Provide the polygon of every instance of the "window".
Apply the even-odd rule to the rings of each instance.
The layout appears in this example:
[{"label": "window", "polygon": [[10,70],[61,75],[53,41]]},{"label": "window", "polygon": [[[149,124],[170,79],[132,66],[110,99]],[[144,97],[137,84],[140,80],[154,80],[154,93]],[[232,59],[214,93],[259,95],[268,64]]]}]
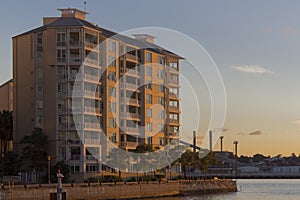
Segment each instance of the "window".
[{"label": "window", "polygon": [[43,47],[39,46],[37,46],[37,51],[36,52],[37,56],[36,54],[36,59],[39,63],[40,62],[43,60]]},{"label": "window", "polygon": [[116,133],[112,133],[109,138],[110,141],[114,143],[116,143]]},{"label": "window", "polygon": [[58,157],[64,158],[65,156],[65,151],[66,153],[65,148],[58,148]]},{"label": "window", "polygon": [[116,89],[113,87],[109,87],[109,96],[114,97],[116,97]]},{"label": "window", "polygon": [[43,33],[38,33],[36,36],[37,45],[39,46],[43,45]]},{"label": "window", "polygon": [[169,90],[169,92],[174,94],[178,95],[178,88],[174,88],[170,87]]},{"label": "window", "polygon": [[146,88],[152,90],[152,85],[151,81],[147,81],[146,86]]},{"label": "window", "polygon": [[176,62],[171,62],[170,61],[169,66],[174,68],[177,69],[178,67],[178,63]]},{"label": "window", "polygon": [[149,108],[147,110],[147,117],[153,118],[152,117],[152,110],[153,109]]},{"label": "window", "polygon": [[90,139],[97,140],[98,138],[98,133],[96,132],[89,131],[85,131],[84,135],[85,139]]},{"label": "window", "polygon": [[164,92],[165,87],[163,86],[165,85],[158,85],[158,88],[159,92]]},{"label": "window", "polygon": [[116,58],[111,56],[109,56],[108,59],[108,66],[116,67]]},{"label": "window", "polygon": [[152,95],[148,94],[146,96],[146,102],[150,104],[152,104]]},{"label": "window", "polygon": [[178,114],[176,114],[170,113],[169,116],[170,119],[178,120]]},{"label": "window", "polygon": [[148,62],[152,62],[152,54],[150,53],[146,53],[146,61]]},{"label": "window", "polygon": [[80,166],[76,165],[72,165],[70,168],[72,169],[70,169],[71,173],[80,172]]},{"label": "window", "polygon": [[109,72],[108,76],[108,80],[115,82],[116,82],[116,73],[114,72]]},{"label": "window", "polygon": [[159,115],[159,119],[163,119],[164,121],[165,117],[165,111],[163,110],[159,110],[158,115]]},{"label": "window", "polygon": [[169,106],[178,107],[178,101],[169,101]]},{"label": "window", "polygon": [[161,97],[158,97],[158,104],[163,105],[164,107],[165,103],[165,98]]},{"label": "window", "polygon": [[159,138],[159,145],[164,145],[164,138]]},{"label": "window", "polygon": [[116,51],[116,42],[112,41],[108,41],[108,50],[114,52]]},{"label": "window", "polygon": [[147,140],[147,142],[150,146],[152,143],[152,137],[148,137]]},{"label": "window", "polygon": [[58,49],[57,52],[57,62],[66,62],[66,50],[62,49]]},{"label": "window", "polygon": [[86,172],[98,172],[99,170],[99,164],[86,164]]},{"label": "window", "polygon": [[164,79],[164,70],[158,70],[158,77],[162,79]]},{"label": "window", "polygon": [[158,129],[159,132],[163,132],[164,130],[164,124],[159,124]]},{"label": "window", "polygon": [[116,123],[115,118],[109,118],[109,128],[116,128]]},{"label": "window", "polygon": [[37,84],[36,88],[38,93],[42,94],[43,92],[43,86],[39,84]]},{"label": "window", "polygon": [[66,33],[64,32],[57,32],[56,38],[56,42],[57,46],[65,46],[66,44],[65,45],[66,37]]},{"label": "window", "polygon": [[162,57],[158,57],[158,63],[162,65],[165,65],[165,59]]},{"label": "window", "polygon": [[152,122],[149,122],[147,125],[147,131],[152,132],[153,128],[152,126]]},{"label": "window", "polygon": [[146,66],[146,76],[152,76],[152,67],[150,66]]},{"label": "window", "polygon": [[116,112],[116,103],[115,102],[111,102],[110,101],[109,112]]}]

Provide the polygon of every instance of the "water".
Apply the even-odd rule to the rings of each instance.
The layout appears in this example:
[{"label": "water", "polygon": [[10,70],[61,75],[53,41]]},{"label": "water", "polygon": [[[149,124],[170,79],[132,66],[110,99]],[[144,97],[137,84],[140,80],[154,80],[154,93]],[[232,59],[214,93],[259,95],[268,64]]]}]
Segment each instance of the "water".
[{"label": "water", "polygon": [[216,194],[196,196],[175,198],[164,198],[160,200],[178,200],[176,199],[185,200],[300,200],[300,180],[296,179],[251,179],[249,180],[238,180],[237,183],[239,192],[234,193],[220,194]]}]

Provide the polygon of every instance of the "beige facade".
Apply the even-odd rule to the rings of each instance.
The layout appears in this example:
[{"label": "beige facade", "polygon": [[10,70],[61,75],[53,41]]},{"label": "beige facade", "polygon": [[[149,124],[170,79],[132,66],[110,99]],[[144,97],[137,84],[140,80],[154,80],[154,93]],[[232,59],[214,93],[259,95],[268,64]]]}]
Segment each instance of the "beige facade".
[{"label": "beige facade", "polygon": [[[13,42],[14,107],[14,139],[16,143],[15,147],[18,152],[18,142],[25,134],[30,134],[35,127],[41,127],[48,136],[50,143],[49,153],[55,161],[64,160],[70,165],[73,172],[100,172],[102,167],[101,154],[104,159],[107,152],[106,141],[110,141],[117,146],[127,150],[133,150],[140,144],[147,143],[159,147],[169,143],[171,139],[178,140],[180,111],[179,104],[179,61],[180,57],[153,44],[154,38],[148,35],[135,35],[136,39],[123,36],[113,37],[116,33],[101,28],[90,23],[85,20],[86,12],[75,9],[59,9],[62,13],[61,17],[44,18],[44,25],[38,28],[14,37]],[[143,48],[146,44],[147,48]]]},{"label": "beige facade", "polygon": [[8,81],[0,86],[0,111],[4,110],[13,111],[13,81],[12,79]]}]

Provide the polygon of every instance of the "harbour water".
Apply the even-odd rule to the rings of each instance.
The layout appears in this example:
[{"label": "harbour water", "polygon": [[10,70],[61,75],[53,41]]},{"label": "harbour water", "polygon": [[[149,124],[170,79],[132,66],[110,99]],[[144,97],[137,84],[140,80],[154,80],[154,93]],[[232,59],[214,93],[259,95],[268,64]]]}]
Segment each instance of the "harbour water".
[{"label": "harbour water", "polygon": [[248,179],[246,180],[238,180],[237,183],[239,192],[234,193],[220,194],[214,194],[197,196],[183,197],[164,198],[160,200],[173,200],[177,199],[184,200],[300,200],[300,179]]}]

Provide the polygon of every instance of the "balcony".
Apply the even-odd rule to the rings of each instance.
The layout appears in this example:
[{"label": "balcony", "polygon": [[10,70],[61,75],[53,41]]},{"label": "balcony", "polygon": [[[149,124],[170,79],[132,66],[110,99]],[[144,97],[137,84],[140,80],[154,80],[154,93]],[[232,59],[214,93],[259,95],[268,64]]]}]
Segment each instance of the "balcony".
[{"label": "balcony", "polygon": [[97,65],[98,65],[98,60],[93,59],[86,57],[85,60],[85,62],[90,64]]},{"label": "balcony", "polygon": [[174,93],[169,93],[169,98],[179,100],[179,95],[178,95]]},{"label": "balcony", "polygon": [[71,63],[81,63],[82,61],[81,56],[77,55],[79,56],[70,56],[69,61]]},{"label": "balcony", "polygon": [[177,119],[168,119],[168,123],[170,124],[174,124],[178,125],[179,124],[179,120]]},{"label": "balcony", "polygon": [[81,129],[82,127],[83,126],[79,123],[75,124],[73,121],[72,123],[68,123],[67,128],[70,129]]},{"label": "balcony", "polygon": [[100,108],[91,107],[85,106],[84,108],[84,112],[91,113],[100,113]]},{"label": "balcony", "polygon": [[86,144],[95,145],[99,145],[100,144],[100,140],[98,139],[85,139],[84,142]]},{"label": "balcony", "polygon": [[71,160],[80,160],[81,156],[82,155],[71,155],[70,161]]},{"label": "balcony", "polygon": [[178,85],[179,85],[179,81],[178,80],[170,79],[168,81],[169,84]]},{"label": "balcony", "polygon": [[134,90],[138,90],[138,86],[139,87],[137,84],[129,83],[121,83],[121,88],[124,89]]},{"label": "balcony", "polygon": [[127,112],[119,114],[121,115],[121,117],[132,119],[138,119],[139,120],[140,115],[138,113],[134,113]]},{"label": "balcony", "polygon": [[84,44],[85,48],[86,48],[98,50],[98,49],[99,48],[95,49],[97,46],[97,44],[86,41],[85,40],[85,44],[84,42],[85,46]]},{"label": "balcony", "polygon": [[73,145],[71,144],[76,145],[81,144],[81,140],[79,139],[68,139],[67,142],[68,144]]},{"label": "balcony", "polygon": [[127,61],[138,63],[138,57],[136,55],[128,54],[128,52],[125,56]]},{"label": "balcony", "polygon": [[99,161],[100,160],[100,156],[95,156],[97,155],[93,156],[95,155],[86,155],[85,157],[84,155],[84,160],[87,161]]},{"label": "balcony", "polygon": [[83,75],[83,80],[86,80],[96,82],[98,83],[99,81],[99,77],[97,76],[86,74]]},{"label": "balcony", "polygon": [[140,103],[138,99],[130,98],[126,98],[122,97],[121,99],[121,103],[126,103],[132,105],[136,105],[134,106],[138,105],[139,107],[139,103]]},{"label": "balcony", "polygon": [[89,129],[100,129],[100,124],[98,123],[84,123],[84,128]]},{"label": "balcony", "polygon": [[63,58],[57,58],[57,62],[60,63],[65,63],[66,61],[66,57],[61,57]]},{"label": "balcony", "polygon": [[139,76],[139,71],[138,71],[135,69],[126,69],[126,75],[131,75],[136,77]]},{"label": "balcony", "polygon": [[138,145],[138,143],[136,142],[121,142],[120,145],[121,147],[126,148],[135,149]]},{"label": "balcony", "polygon": [[100,98],[99,95],[100,97],[99,92],[95,91],[97,92],[93,91],[87,90],[84,90],[83,96],[95,98]]},{"label": "balcony", "polygon": [[122,130],[127,133],[139,133],[139,131],[138,127],[122,127]]},{"label": "balcony", "polygon": [[171,112],[175,112],[179,113],[180,112],[180,108],[178,107],[172,106],[168,106],[169,111]]}]

